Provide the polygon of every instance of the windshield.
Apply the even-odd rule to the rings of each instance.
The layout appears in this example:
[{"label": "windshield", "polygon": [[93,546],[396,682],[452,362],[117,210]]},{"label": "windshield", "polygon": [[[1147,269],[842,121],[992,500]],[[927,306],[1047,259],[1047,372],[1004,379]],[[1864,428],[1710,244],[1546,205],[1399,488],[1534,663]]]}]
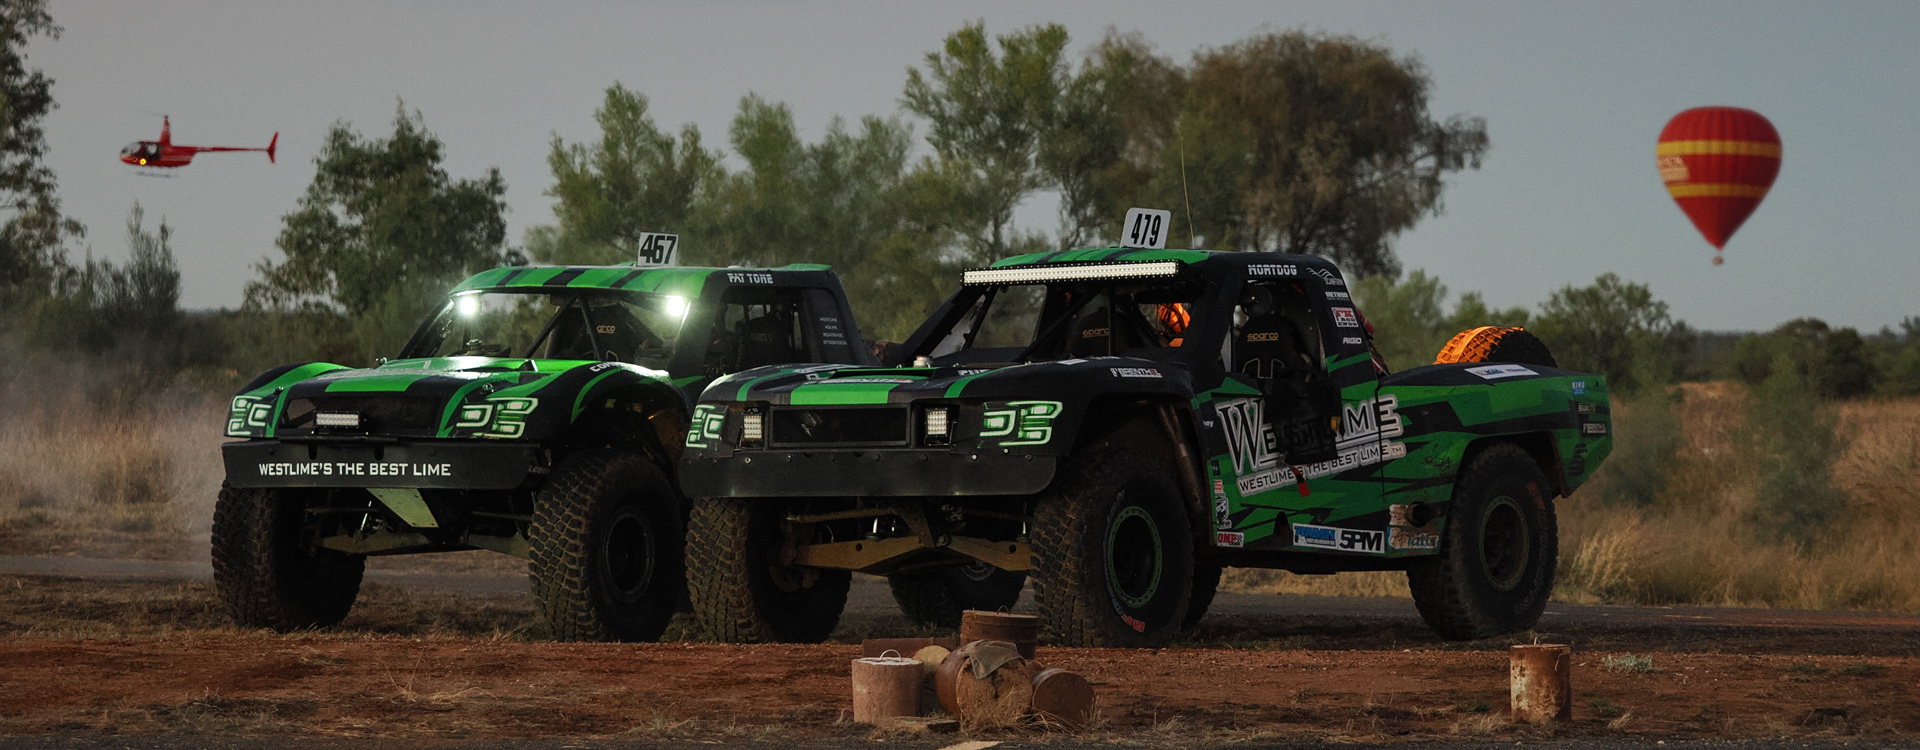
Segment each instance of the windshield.
[{"label": "windshield", "polygon": [[613,290],[498,290],[460,293],[451,297],[402,355],[407,358],[469,356],[617,361],[664,369],[669,362],[689,301],[685,297]]},{"label": "windshield", "polygon": [[1198,287],[1180,280],[1019,284],[981,287],[970,300],[964,300],[949,327],[930,338],[929,358],[941,365],[1027,362],[1079,357],[1124,355],[1141,356],[1181,346],[1190,320],[1191,303],[1198,298]]}]

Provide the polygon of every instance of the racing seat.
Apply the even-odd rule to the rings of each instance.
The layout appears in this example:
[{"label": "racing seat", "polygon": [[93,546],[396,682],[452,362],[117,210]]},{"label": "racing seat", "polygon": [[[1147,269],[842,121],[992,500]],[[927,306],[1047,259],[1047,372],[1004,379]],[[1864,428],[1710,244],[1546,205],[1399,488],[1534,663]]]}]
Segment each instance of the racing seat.
[{"label": "racing seat", "polygon": [[637,351],[650,345],[657,345],[662,341],[641,323],[622,305],[598,305],[591,310],[592,336],[588,331],[588,318],[578,306],[569,306],[559,314],[560,319],[555,325],[548,356],[559,359],[595,359],[632,362]]},{"label": "racing seat", "polygon": [[803,361],[807,359],[805,351],[793,341],[794,324],[792,311],[779,306],[768,305],[760,316],[746,319],[736,324],[736,330],[739,355],[735,365],[740,370],[774,364]]},{"label": "racing seat", "polygon": [[1158,339],[1146,322],[1137,315],[1130,315],[1124,305],[1116,316],[1110,306],[1103,306],[1082,316],[1068,333],[1067,352],[1069,357],[1080,358],[1098,356],[1122,355],[1131,349],[1158,345]]},{"label": "racing seat", "polygon": [[1323,369],[1307,355],[1309,344],[1299,326],[1285,316],[1270,313],[1251,317],[1241,328],[1234,342],[1234,371],[1253,377],[1265,397],[1265,414],[1291,464],[1308,464],[1332,460],[1337,456],[1336,439],[1331,420],[1339,415],[1339,399]]}]

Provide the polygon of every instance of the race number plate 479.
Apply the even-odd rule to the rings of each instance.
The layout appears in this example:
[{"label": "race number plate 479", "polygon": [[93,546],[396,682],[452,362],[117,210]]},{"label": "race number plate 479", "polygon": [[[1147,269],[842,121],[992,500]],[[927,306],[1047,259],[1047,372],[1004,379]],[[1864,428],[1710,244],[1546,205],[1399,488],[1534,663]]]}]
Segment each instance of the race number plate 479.
[{"label": "race number plate 479", "polygon": [[1129,209],[1122,226],[1121,241],[1122,248],[1164,249],[1166,245],[1166,235],[1170,225],[1171,215],[1169,211],[1134,207]]}]

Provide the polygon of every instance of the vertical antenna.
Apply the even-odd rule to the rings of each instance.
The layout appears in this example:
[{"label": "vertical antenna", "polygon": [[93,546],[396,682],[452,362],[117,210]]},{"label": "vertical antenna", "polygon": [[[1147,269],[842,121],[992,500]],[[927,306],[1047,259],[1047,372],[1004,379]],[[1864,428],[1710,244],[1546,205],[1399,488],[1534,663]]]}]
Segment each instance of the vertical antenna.
[{"label": "vertical antenna", "polygon": [[1194,229],[1192,217],[1190,196],[1188,192],[1184,154],[1184,131],[1178,134],[1183,196],[1185,203],[1189,233],[1189,248],[1194,248]]}]

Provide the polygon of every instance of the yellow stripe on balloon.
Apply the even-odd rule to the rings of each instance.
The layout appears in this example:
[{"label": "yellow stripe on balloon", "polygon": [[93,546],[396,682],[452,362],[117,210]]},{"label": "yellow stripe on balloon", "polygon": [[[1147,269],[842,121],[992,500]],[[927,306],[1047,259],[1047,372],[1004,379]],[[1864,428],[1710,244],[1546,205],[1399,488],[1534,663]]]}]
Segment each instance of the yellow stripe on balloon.
[{"label": "yellow stripe on balloon", "polygon": [[1782,144],[1751,141],[1719,140],[1677,140],[1657,143],[1657,156],[1692,155],[1729,155],[1780,158],[1782,153]]},{"label": "yellow stripe on balloon", "polygon": [[1697,184],[1669,184],[1668,189],[1673,198],[1721,197],[1737,197],[1764,198],[1770,186],[1732,183],[1699,183]]}]

